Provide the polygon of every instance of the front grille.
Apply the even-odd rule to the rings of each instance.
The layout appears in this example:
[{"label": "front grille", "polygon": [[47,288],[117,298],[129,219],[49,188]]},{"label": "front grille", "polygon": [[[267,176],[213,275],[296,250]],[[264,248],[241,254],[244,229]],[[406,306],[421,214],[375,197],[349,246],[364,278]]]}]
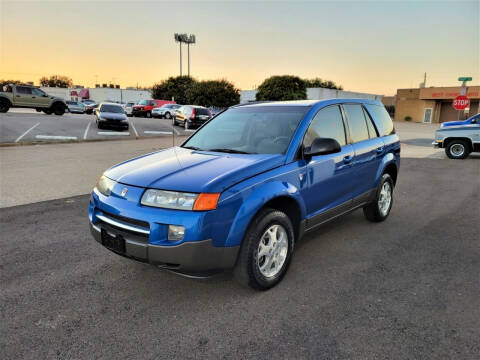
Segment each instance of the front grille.
[{"label": "front grille", "polygon": [[138,226],[144,228],[148,230],[150,227],[149,223],[144,221],[139,220],[126,217],[118,215],[116,215],[103,211],[102,211],[104,215],[105,215],[113,219],[121,221],[125,223],[130,224],[134,226]]}]

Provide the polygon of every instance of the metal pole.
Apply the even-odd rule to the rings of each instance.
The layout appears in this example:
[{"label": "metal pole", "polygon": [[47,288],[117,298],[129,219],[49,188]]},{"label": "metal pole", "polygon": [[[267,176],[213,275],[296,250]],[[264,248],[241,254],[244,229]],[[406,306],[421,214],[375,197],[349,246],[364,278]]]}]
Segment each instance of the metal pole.
[{"label": "metal pole", "polygon": [[190,56],[189,47],[190,43],[188,41],[187,45],[188,57],[188,75],[190,78]]},{"label": "metal pole", "polygon": [[182,42],[179,42],[180,46],[180,76],[182,76],[182,46],[181,48]]}]

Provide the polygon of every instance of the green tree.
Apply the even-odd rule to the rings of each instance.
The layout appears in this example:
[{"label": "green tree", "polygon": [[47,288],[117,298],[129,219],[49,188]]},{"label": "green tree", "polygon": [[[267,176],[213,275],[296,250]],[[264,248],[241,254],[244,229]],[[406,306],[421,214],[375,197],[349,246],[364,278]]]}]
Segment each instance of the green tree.
[{"label": "green tree", "polygon": [[0,87],[1,87],[8,84],[23,84],[23,82],[18,80],[2,80],[4,79],[0,80]]},{"label": "green tree", "polygon": [[318,78],[310,79],[305,79],[307,89],[308,88],[325,88],[343,90],[343,87],[335,84],[333,81],[327,80],[321,80],[323,79],[316,77]]},{"label": "green tree", "polygon": [[240,103],[240,91],[231,83],[226,80],[210,80],[208,81],[201,81],[194,84],[187,90],[187,97],[188,103],[208,107],[217,107],[224,108]]},{"label": "green tree", "polygon": [[181,104],[187,104],[187,90],[198,82],[194,78],[187,76],[178,76],[176,77],[171,77],[159,83],[154,85],[152,89],[152,96],[154,99],[171,100],[173,96],[176,103]]},{"label": "green tree", "polygon": [[39,82],[41,86],[50,87],[67,88],[72,87],[73,83],[71,78],[65,76],[59,75],[53,75],[48,78],[46,77],[42,77]]},{"label": "green tree", "polygon": [[258,91],[256,95],[256,101],[267,101],[296,100],[302,100],[307,98],[306,89],[306,84],[304,80],[296,76],[286,75],[281,76],[273,76],[264,80],[262,84],[258,87]]}]

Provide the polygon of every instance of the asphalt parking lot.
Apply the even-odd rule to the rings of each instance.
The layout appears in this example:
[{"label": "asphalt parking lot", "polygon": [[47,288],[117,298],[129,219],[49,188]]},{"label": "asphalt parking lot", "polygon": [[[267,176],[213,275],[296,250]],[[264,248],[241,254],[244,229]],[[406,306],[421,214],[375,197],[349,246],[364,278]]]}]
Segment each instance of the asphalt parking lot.
[{"label": "asphalt parking lot", "polygon": [[386,222],[375,224],[367,222],[359,210],[308,235],[297,245],[291,268],[282,282],[268,292],[257,292],[237,286],[228,273],[203,281],[185,278],[119,257],[98,245],[90,236],[87,223],[88,194],[1,209],[0,268],[0,359],[124,359],[131,358],[154,359],[226,358],[331,359],[478,359],[480,355],[480,296],[479,189],[480,166],[478,157],[462,161],[425,158],[403,158],[392,213]]},{"label": "asphalt parking lot", "polygon": [[0,114],[0,144],[15,144],[43,142],[70,141],[80,141],[114,139],[131,139],[160,136],[172,136],[172,131],[177,135],[190,134],[193,130],[185,130],[178,126],[173,126],[171,120],[150,118],[128,117],[130,129],[121,131],[114,129],[98,129],[96,125],[94,115],[66,113],[64,116],[47,115],[42,112],[39,113],[34,110],[28,109],[11,109],[8,113]]}]

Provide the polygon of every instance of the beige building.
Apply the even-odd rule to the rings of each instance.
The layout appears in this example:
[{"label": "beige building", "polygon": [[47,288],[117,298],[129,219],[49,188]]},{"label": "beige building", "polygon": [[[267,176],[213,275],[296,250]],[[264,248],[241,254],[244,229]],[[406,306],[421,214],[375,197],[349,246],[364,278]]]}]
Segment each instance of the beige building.
[{"label": "beige building", "polygon": [[[403,121],[409,116],[413,122],[438,123],[449,121],[454,121],[458,119],[458,111],[453,108],[452,103],[454,98],[460,94],[461,86],[456,87],[437,87],[423,88],[401,89],[397,90],[395,109],[395,121]],[[464,111],[460,111],[460,119],[465,119],[468,117],[479,113],[480,86],[468,86],[466,95],[470,100],[470,107]]]}]

